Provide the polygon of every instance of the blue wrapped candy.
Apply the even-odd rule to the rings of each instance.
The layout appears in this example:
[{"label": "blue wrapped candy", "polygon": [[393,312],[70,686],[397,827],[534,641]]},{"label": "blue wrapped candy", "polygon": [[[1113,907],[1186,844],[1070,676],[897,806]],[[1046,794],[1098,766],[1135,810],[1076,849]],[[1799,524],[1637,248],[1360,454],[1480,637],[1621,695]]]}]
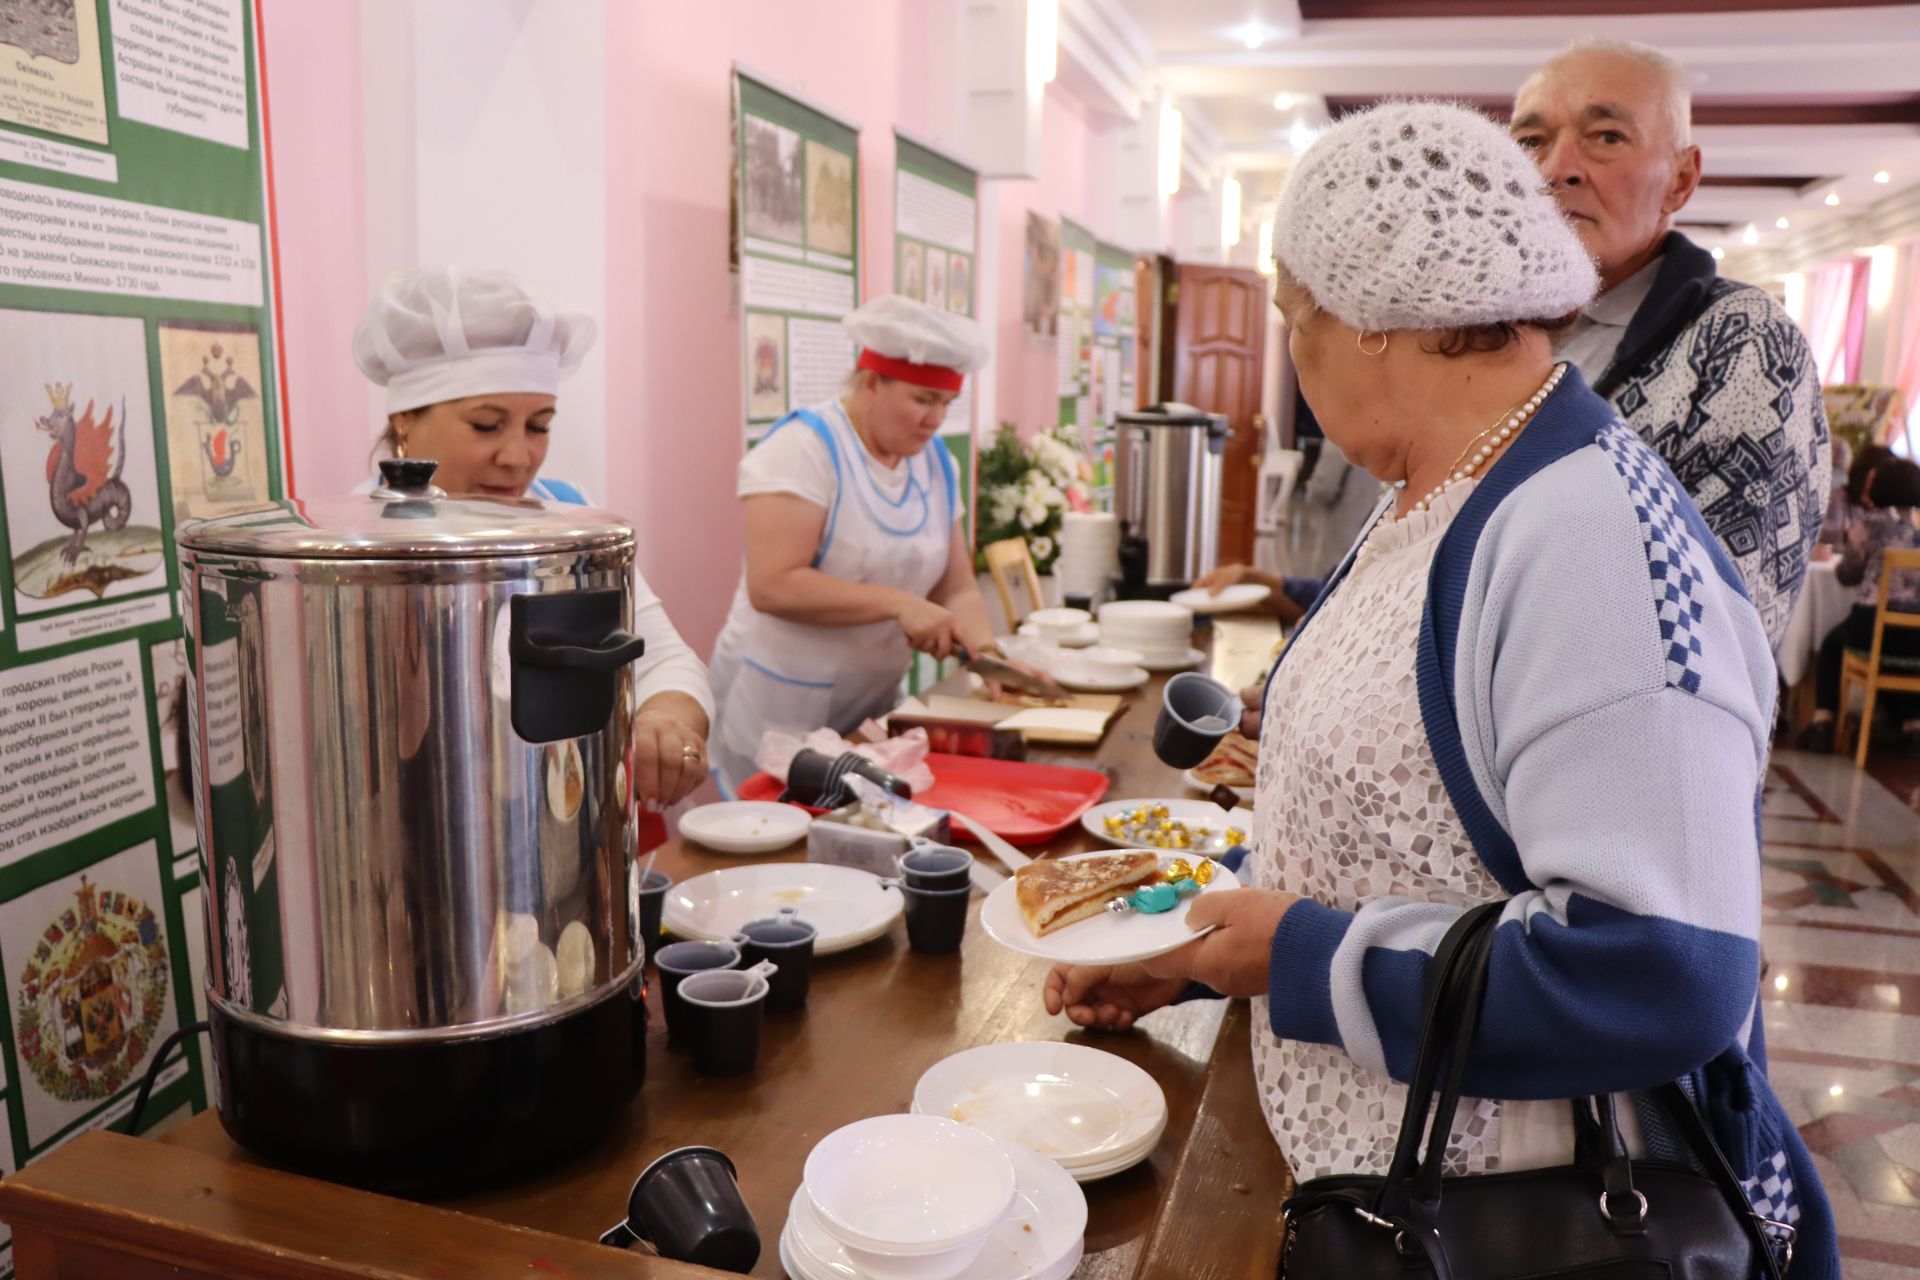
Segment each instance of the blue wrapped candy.
[{"label": "blue wrapped candy", "polygon": [[1172,910],[1181,899],[1198,892],[1201,886],[1192,878],[1182,878],[1177,880],[1147,885],[1129,895],[1115,897],[1107,902],[1106,909],[1117,914],[1135,912],[1143,914],[1161,914]]}]

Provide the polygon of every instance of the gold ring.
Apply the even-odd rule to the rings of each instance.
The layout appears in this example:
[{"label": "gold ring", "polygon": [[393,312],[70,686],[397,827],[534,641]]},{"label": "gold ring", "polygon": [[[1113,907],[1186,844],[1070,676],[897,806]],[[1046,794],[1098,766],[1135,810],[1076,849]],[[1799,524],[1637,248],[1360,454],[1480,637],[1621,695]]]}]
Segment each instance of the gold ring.
[{"label": "gold ring", "polygon": [[681,754],[684,759],[691,761],[697,761],[701,759],[702,755],[700,748],[691,744],[683,745]]}]

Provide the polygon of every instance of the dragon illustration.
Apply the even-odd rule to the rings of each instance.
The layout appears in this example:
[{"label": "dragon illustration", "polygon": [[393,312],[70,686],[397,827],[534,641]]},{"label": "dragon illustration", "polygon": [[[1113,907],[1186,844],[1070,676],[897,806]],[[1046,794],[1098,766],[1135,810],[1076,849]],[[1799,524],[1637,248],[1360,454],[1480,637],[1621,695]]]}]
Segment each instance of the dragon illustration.
[{"label": "dragon illustration", "polygon": [[94,403],[90,400],[82,416],[76,418],[71,401],[72,383],[46,385],[53,411],[35,420],[37,428],[51,436],[54,442],[47,465],[51,509],[57,520],[75,531],[61,550],[61,560],[72,566],[85,548],[89,528],[97,522],[109,532],[124,528],[131,514],[131,492],[120,478],[126,460],[125,433],[126,405],[124,399],[117,422],[109,405],[104,418],[96,422]]}]

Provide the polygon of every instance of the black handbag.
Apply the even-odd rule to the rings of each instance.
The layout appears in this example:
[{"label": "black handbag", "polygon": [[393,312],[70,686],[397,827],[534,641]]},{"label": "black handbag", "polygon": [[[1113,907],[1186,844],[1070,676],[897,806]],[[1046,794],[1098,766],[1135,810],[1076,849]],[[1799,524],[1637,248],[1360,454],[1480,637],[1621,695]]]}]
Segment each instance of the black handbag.
[{"label": "black handbag", "polygon": [[[1486,986],[1492,939],[1504,902],[1469,910],[1448,932],[1432,961],[1418,1052],[1392,1163],[1386,1175],[1335,1175],[1307,1181],[1285,1204],[1281,1276],[1289,1280],[1535,1280],[1779,1280],[1785,1268],[1768,1241],[1772,1232],[1791,1261],[1791,1228],[1756,1216],[1696,1107],[1677,1084],[1656,1091],[1705,1174],[1674,1164],[1629,1159],[1621,1142],[1611,1095],[1574,1101],[1576,1144],[1573,1164],[1537,1170],[1443,1177],[1442,1166]],[[1438,1106],[1432,1106],[1436,1081],[1442,1081]]]}]

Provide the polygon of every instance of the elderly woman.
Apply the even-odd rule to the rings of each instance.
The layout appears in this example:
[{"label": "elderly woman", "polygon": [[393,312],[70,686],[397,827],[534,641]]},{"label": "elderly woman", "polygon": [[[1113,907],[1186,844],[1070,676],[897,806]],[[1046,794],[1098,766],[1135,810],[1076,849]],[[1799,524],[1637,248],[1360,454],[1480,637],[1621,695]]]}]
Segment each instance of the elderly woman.
[{"label": "elderly woman", "polygon": [[[1196,900],[1188,922],[1216,930],[1147,966],[1057,968],[1044,1002],[1082,1026],[1122,1028],[1201,983],[1221,994],[1261,998],[1252,1051],[1269,1126],[1299,1177],[1386,1171],[1421,1028],[1422,982],[1439,939],[1469,906],[1505,900],[1491,952],[1485,1008],[1449,1153],[1451,1172],[1528,1169],[1570,1163],[1576,1137],[1569,1098],[1686,1082],[1763,1215],[1799,1227],[1797,1274],[1837,1275],[1831,1221],[1807,1152],[1766,1083],[1758,1006],[1760,871],[1756,810],[1773,711],[1774,671],[1762,625],[1718,543],[1669,469],[1551,350],[1548,333],[1593,294],[1596,273],[1525,156],[1488,121],[1463,107],[1391,103],[1340,122],[1296,165],[1277,217],[1278,298],[1303,392],[1332,442],[1392,490],[1291,641],[1267,684],[1260,739],[1250,889]],[[1621,1110],[1635,1152],[1669,1150],[1674,1131],[1643,1095]]]},{"label": "elderly woman", "polygon": [[[377,449],[391,456],[435,459],[435,483],[449,493],[584,504],[588,500],[572,485],[540,475],[557,418],[559,382],[576,368],[596,338],[596,323],[587,315],[555,309],[506,272],[429,265],[394,273],[371,298],[351,342],[361,371],[384,390],[388,414]],[[633,664],[632,781],[636,796],[653,807],[666,808],[692,793],[707,777],[705,742],[714,703],[705,667],[676,630],[663,605],[636,568],[633,577],[633,629],[647,641],[645,654]]]}]

